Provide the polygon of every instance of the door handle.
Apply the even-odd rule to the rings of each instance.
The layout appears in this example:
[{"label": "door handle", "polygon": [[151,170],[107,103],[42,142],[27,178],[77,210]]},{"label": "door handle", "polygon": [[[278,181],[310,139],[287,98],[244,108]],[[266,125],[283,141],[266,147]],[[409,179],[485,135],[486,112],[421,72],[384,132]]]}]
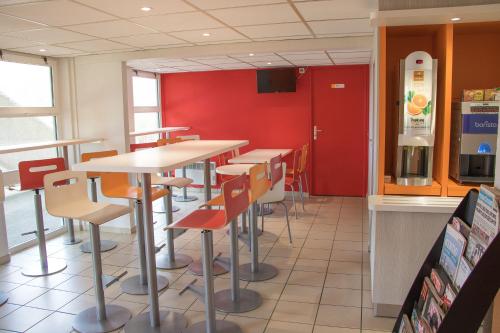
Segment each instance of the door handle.
[{"label": "door handle", "polygon": [[313,130],[313,139],[316,140],[318,139],[318,133],[320,133],[324,131],[320,129],[318,129],[316,125],[314,125]]}]

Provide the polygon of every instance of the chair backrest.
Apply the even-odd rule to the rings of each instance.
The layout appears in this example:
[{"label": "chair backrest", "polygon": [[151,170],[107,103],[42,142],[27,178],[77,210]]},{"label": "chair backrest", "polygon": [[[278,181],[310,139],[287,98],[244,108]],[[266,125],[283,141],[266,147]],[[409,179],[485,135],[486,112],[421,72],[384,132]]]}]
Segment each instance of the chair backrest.
[{"label": "chair backrest", "polygon": [[35,190],[40,189],[44,187],[44,176],[51,173],[62,171],[66,169],[65,164],[64,158],[53,158],[49,159],[43,159],[39,160],[23,161],[19,162],[18,166],[20,181],[20,190]]},{"label": "chair backrest", "polygon": [[145,143],[140,143],[130,144],[130,151],[133,152],[137,151],[138,150],[144,149],[157,147],[158,146],[157,142],[147,142]]},{"label": "chair backrest", "polygon": [[224,208],[226,220],[226,224],[231,222],[248,209],[249,203],[249,182],[246,173],[245,173],[222,183],[221,188],[224,204],[223,206]]},{"label": "chair backrest", "polygon": [[[81,156],[81,162],[85,162],[89,161],[93,159],[114,156],[118,155],[118,154],[117,150],[108,150],[106,151],[99,151],[95,152],[83,153]],[[98,172],[87,172],[87,178],[96,178],[100,177],[100,173]]]},{"label": "chair backrest", "polygon": [[298,179],[299,169],[300,166],[301,150],[297,149],[295,151],[294,149],[293,161],[292,172],[292,177],[294,181]]},{"label": "chair backrest", "polygon": [[271,189],[272,189],[276,183],[277,183],[281,180],[283,176],[282,165],[282,159],[281,155],[278,155],[270,160],[270,169]]},{"label": "chair backrest", "polygon": [[301,155],[299,167],[298,173],[304,173],[307,167],[307,161],[309,148],[309,144],[304,144],[301,151]]},{"label": "chair backrest", "polygon": [[54,216],[61,216],[62,207],[66,207],[68,202],[73,204],[80,201],[90,201],[88,196],[87,185],[87,177],[86,172],[78,172],[67,170],[48,174],[44,178],[45,198],[46,208],[49,213]]},{"label": "chair backrest", "polygon": [[173,144],[178,143],[186,140],[183,139],[178,137],[174,138],[169,138],[165,139],[165,138],[158,139],[156,143],[158,147],[159,146],[164,146],[168,144]]},{"label": "chair backrest", "polygon": [[271,184],[268,178],[268,166],[267,162],[262,164],[257,164],[251,168],[250,167],[249,173],[249,177],[251,197],[252,202],[254,202],[268,191],[271,185]]},{"label": "chair backrest", "polygon": [[220,166],[224,165],[228,165],[229,163],[228,161],[232,158],[234,158],[240,155],[240,153],[239,148],[238,148],[228,152],[218,155],[219,163]]},{"label": "chair backrest", "polygon": [[132,187],[129,181],[129,177],[127,173],[117,173],[104,172],[100,173],[101,177],[101,191],[103,195],[110,197],[114,197],[115,192],[114,189],[121,187]]}]

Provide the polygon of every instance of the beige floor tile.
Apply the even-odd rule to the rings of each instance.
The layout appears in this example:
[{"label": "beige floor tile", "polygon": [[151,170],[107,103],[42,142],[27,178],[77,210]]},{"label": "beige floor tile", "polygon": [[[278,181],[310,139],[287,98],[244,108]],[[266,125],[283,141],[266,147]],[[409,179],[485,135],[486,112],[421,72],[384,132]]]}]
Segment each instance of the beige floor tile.
[{"label": "beige floor tile", "polygon": [[259,293],[263,299],[271,299],[278,300],[280,297],[286,284],[282,283],[262,282],[250,282],[247,286],[247,288],[255,291]]},{"label": "beige floor tile", "polygon": [[373,308],[372,298],[371,293],[371,291],[363,290],[362,295],[362,307],[365,308]]},{"label": "beige floor tile", "polygon": [[[95,297],[91,295],[83,294],[76,298],[71,301],[61,308],[58,310],[61,312],[73,314],[78,314],[83,311],[91,307],[92,307],[96,306]],[[105,299],[105,302],[108,303],[112,301],[111,299]]]},{"label": "beige floor tile", "polygon": [[93,287],[93,279],[89,277],[78,276],[74,276],[62,283],[54,287],[55,289],[72,292],[77,293],[83,293],[87,291],[91,288]]},{"label": "beige floor tile", "polygon": [[298,258],[296,262],[294,268],[294,270],[304,271],[317,272],[322,273],[327,271],[328,266],[329,262],[328,260],[306,259],[302,259]]},{"label": "beige floor tile", "polygon": [[14,304],[20,305],[24,305],[38,297],[43,294],[50,290],[49,289],[24,285],[23,285],[9,292],[9,297],[8,302]]},{"label": "beige floor tile", "polygon": [[10,304],[11,303],[7,303],[1,306],[0,307],[0,318],[1,318],[18,309],[19,307],[20,309],[20,305]]},{"label": "beige floor tile", "polygon": [[336,240],[335,240],[333,245],[333,249],[336,250],[341,250],[358,251],[362,251],[362,243],[361,241],[357,242],[352,241]]},{"label": "beige floor tile", "polygon": [[242,329],[242,333],[263,333],[266,327],[268,321],[264,319],[237,316],[235,315],[228,315],[225,320],[235,323]]},{"label": "beige floor tile", "polygon": [[332,255],[331,260],[338,261],[344,261],[357,262],[361,263],[363,259],[362,254],[364,254],[360,251],[356,251],[342,250],[335,249],[332,251]]},{"label": "beige floor tile", "polygon": [[270,319],[271,316],[276,306],[277,302],[276,300],[263,299],[262,305],[258,308],[252,311],[247,312],[239,314],[237,315],[241,316],[254,318],[265,319]]},{"label": "beige floor tile", "polygon": [[362,270],[361,267],[361,263],[353,262],[346,262],[332,261],[328,268],[329,273],[346,274],[355,274],[360,275]]},{"label": "beige floor tile", "polygon": [[313,333],[360,333],[360,329],[354,329],[337,327],[323,326],[316,325],[314,328]]},{"label": "beige floor tile", "polygon": [[[333,245],[333,241],[329,240],[313,239],[307,239],[304,244],[303,248],[314,249],[320,249],[329,250],[331,249]],[[321,230],[321,232],[326,232],[328,231]]]},{"label": "beige floor tile", "polygon": [[308,324],[313,324],[318,310],[318,304],[313,304],[293,302],[279,301],[277,305],[271,318],[278,321],[293,322]]},{"label": "beige floor tile", "polygon": [[50,290],[28,303],[27,306],[54,311],[59,309],[71,301],[79,296],[79,294],[75,293],[68,292],[60,290]]},{"label": "beige floor tile", "polygon": [[316,321],[316,325],[325,326],[329,326],[351,328],[360,328],[361,322],[361,313],[359,308],[355,307],[336,306],[328,305],[319,305],[318,315]]},{"label": "beige floor tile", "polygon": [[321,298],[322,292],[322,287],[305,286],[297,285],[287,285],[284,290],[281,296],[280,301],[298,302],[311,303],[315,304],[319,303]]},{"label": "beige floor tile", "polygon": [[55,312],[31,328],[25,333],[44,333],[67,332],[72,332],[72,323],[75,316],[70,314]]},{"label": "beige floor tile", "polygon": [[361,307],[361,291],[359,290],[350,289],[328,288],[324,288],[323,293],[321,299],[321,304],[335,305],[346,306],[350,306]]},{"label": "beige floor tile", "polygon": [[362,234],[358,232],[337,232],[335,236],[335,240],[338,241],[358,241],[356,242],[362,241]]},{"label": "beige floor tile", "polygon": [[127,308],[132,314],[134,316],[138,315],[148,307],[146,304],[137,303],[124,301],[122,300],[116,300],[116,299],[112,301],[108,304],[118,305]]},{"label": "beige floor tile", "polygon": [[325,282],[325,287],[333,288],[354,289],[361,289],[361,275],[341,274],[327,274]]},{"label": "beige floor tile", "polygon": [[299,255],[298,259],[308,259],[325,260],[329,260],[330,258],[331,250],[329,249],[315,249],[303,248]]},{"label": "beige floor tile", "polygon": [[189,309],[196,299],[197,298],[195,294],[188,290],[181,295],[179,295],[179,291],[174,289],[167,289],[160,295],[159,299],[159,303],[163,306],[171,308],[182,309]]},{"label": "beige floor tile", "polygon": [[321,287],[324,283],[325,273],[312,272],[300,271],[292,271],[292,272],[288,280],[288,284],[302,285],[309,286],[316,286]]},{"label": "beige floor tile", "polygon": [[0,319],[0,329],[8,330],[18,332],[24,332],[45,318],[52,314],[51,311],[33,308],[23,306]]},{"label": "beige floor tile", "polygon": [[264,333],[312,333],[313,326],[309,324],[302,324],[298,323],[284,322],[274,320],[270,320],[268,324],[267,328]]},{"label": "beige floor tile", "polygon": [[59,274],[55,274],[48,276],[35,278],[32,280],[26,283],[27,285],[45,288],[53,288],[58,285],[66,281],[72,277],[73,275],[68,274],[64,273],[57,273]]},{"label": "beige floor tile", "polygon": [[363,329],[383,331],[391,331],[394,326],[395,322],[395,318],[374,317],[373,313],[373,309],[364,308],[362,311],[362,327]]}]

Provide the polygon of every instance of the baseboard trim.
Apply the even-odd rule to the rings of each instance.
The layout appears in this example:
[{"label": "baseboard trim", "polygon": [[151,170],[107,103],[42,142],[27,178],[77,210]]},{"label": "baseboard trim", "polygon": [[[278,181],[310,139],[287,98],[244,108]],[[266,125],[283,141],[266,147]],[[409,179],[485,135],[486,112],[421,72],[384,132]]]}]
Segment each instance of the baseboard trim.
[{"label": "baseboard trim", "polygon": [[395,318],[398,316],[401,309],[401,305],[375,303],[374,303],[373,304],[373,311],[375,316],[380,317],[388,317]]}]

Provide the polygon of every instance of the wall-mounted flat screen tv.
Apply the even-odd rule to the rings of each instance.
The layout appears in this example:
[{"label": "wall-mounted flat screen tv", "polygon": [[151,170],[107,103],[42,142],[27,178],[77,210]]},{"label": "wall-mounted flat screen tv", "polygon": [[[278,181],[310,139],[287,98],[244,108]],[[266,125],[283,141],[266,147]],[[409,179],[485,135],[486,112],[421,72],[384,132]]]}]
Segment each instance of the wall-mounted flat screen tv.
[{"label": "wall-mounted flat screen tv", "polygon": [[267,69],[257,70],[257,81],[258,93],[290,92],[296,92],[296,72],[294,68],[276,68],[274,69]]}]

